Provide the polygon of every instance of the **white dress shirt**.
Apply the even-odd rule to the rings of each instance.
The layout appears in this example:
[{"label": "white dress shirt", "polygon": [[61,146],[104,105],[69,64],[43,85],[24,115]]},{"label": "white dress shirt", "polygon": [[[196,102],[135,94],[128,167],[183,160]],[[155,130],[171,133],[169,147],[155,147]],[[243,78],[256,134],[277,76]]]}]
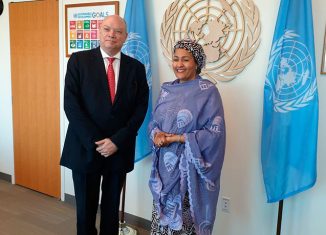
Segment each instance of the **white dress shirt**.
[{"label": "white dress shirt", "polygon": [[[115,94],[117,90],[118,81],[119,77],[120,66],[121,56],[121,52],[118,52],[116,55],[112,56],[115,60],[113,62],[113,66],[115,77]],[[108,58],[110,58],[111,56],[109,56],[101,47],[100,49],[104,63],[105,69],[107,74],[107,71],[109,63]]]}]

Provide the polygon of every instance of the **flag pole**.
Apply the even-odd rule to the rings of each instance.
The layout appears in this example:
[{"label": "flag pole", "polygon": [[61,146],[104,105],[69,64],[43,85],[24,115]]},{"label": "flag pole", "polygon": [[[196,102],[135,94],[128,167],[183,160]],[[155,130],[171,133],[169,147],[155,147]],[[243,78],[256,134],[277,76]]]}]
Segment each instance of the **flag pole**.
[{"label": "flag pole", "polygon": [[123,185],[122,194],[121,207],[121,211],[119,225],[119,235],[136,235],[137,233],[138,232],[134,229],[133,229],[126,225],[125,218],[125,202],[126,184],[126,175],[125,180]]},{"label": "flag pole", "polygon": [[120,221],[122,224],[125,220],[124,218],[125,204],[125,199],[126,183],[126,178],[125,176],[124,185],[123,183],[122,198],[121,212],[121,216]]},{"label": "flag pole", "polygon": [[283,204],[283,200],[280,200],[279,203],[278,214],[277,229],[276,235],[281,235],[281,228],[282,220]]}]

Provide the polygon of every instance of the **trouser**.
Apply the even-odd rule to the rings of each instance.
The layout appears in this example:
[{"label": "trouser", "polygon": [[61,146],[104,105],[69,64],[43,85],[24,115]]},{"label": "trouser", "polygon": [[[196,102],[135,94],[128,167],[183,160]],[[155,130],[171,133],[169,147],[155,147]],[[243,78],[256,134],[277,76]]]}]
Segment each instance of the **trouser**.
[{"label": "trouser", "polygon": [[99,173],[82,173],[73,171],[73,178],[77,212],[77,235],[97,235],[96,222],[96,217],[99,199],[100,186],[102,177],[102,183],[101,188],[102,192],[100,206],[101,215],[100,226],[100,235],[119,235],[119,216],[120,194],[125,180],[126,174],[124,173],[103,171]]}]

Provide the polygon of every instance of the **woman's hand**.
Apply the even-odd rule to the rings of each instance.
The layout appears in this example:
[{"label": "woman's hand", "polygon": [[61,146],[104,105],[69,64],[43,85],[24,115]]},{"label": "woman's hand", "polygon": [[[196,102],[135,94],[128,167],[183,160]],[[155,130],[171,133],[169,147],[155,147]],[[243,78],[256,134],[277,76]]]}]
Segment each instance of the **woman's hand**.
[{"label": "woman's hand", "polygon": [[170,136],[171,136],[171,134],[163,132],[157,132],[154,137],[154,145],[157,147],[162,147],[167,146],[167,144],[166,146],[167,142],[166,138]]},{"label": "woman's hand", "polygon": [[184,143],[185,141],[184,137],[183,135],[173,134],[162,132],[157,132],[154,138],[154,143],[156,147],[164,147],[169,145],[170,144],[175,142],[180,143]]},{"label": "woman's hand", "polygon": [[180,134],[173,134],[170,136],[166,137],[166,142],[169,144],[176,142],[177,143],[184,143],[185,141],[184,135],[182,134],[178,135]]}]

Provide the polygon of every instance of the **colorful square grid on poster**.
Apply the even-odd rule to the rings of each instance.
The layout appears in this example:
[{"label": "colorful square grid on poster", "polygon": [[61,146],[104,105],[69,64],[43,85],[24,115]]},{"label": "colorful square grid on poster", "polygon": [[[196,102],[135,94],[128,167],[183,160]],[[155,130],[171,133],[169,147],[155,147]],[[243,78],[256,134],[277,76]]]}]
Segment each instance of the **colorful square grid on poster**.
[{"label": "colorful square grid on poster", "polygon": [[84,49],[90,49],[90,40],[84,40]]},{"label": "colorful square grid on poster", "polygon": [[91,30],[91,39],[92,39],[95,40],[93,39],[98,39],[98,31],[96,30]]},{"label": "colorful square grid on poster", "polygon": [[76,41],[77,43],[77,49],[83,49],[83,40],[78,40]]},{"label": "colorful square grid on poster", "polygon": [[65,4],[65,42],[66,56],[69,57],[72,53],[77,52],[82,50],[86,50],[99,47],[99,30],[104,18],[107,16],[119,13],[119,1],[110,1],[108,2],[80,3],[81,4]]},{"label": "colorful square grid on poster", "polygon": [[88,49],[95,48],[99,46],[99,32],[98,30],[102,21],[103,20],[74,20],[69,22],[69,48],[72,49]]},{"label": "colorful square grid on poster", "polygon": [[101,25],[103,21],[104,20],[98,20],[98,27],[99,29]]},{"label": "colorful square grid on poster", "polygon": [[92,49],[98,47],[99,45],[99,41],[97,40],[91,40],[91,47]]},{"label": "colorful square grid on poster", "polygon": [[75,49],[76,47],[76,40],[70,40],[70,48]]},{"label": "colorful square grid on poster", "polygon": [[84,20],[83,24],[83,28],[86,29],[90,29],[90,20]]},{"label": "colorful square grid on poster", "polygon": [[71,40],[75,40],[77,38],[77,34],[76,30],[70,30],[70,38]]},{"label": "colorful square grid on poster", "polygon": [[97,20],[91,20],[91,29],[97,29],[98,28],[98,24]]},{"label": "colorful square grid on poster", "polygon": [[76,29],[77,25],[76,27],[76,21],[70,21],[69,26],[70,31],[71,30]]},{"label": "colorful square grid on poster", "polygon": [[90,31],[86,30],[84,32],[84,38],[85,40],[89,40],[90,38]]},{"label": "colorful square grid on poster", "polygon": [[77,29],[83,29],[83,25],[84,25],[82,20],[78,20],[80,21],[77,21]]},{"label": "colorful square grid on poster", "polygon": [[77,39],[83,39],[83,30],[77,30]]}]

